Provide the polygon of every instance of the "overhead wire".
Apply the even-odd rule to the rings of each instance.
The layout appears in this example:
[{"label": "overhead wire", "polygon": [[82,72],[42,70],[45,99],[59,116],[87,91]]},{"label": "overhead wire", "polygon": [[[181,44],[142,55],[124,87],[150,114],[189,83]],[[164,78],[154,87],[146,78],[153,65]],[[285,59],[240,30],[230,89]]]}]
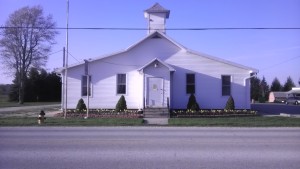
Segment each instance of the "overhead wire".
[{"label": "overhead wire", "polygon": [[69,55],[79,63],[81,62],[69,52],[68,53]]},{"label": "overhead wire", "polygon": [[[65,29],[72,30],[148,30],[148,28],[144,28],[128,27],[68,27],[70,28],[62,27],[55,27],[51,28],[39,27],[32,27],[12,26],[1,26],[0,29],[48,29],[67,30]],[[194,31],[203,30],[300,30],[300,27],[205,27],[201,28],[166,28],[163,30],[196,30]],[[159,29],[154,29],[157,30],[161,30]]]},{"label": "overhead wire", "polygon": [[284,64],[291,61],[296,59],[299,58],[300,58],[300,54],[299,56],[296,56],[286,60],[280,62],[266,68],[261,70],[262,71],[264,71],[279,65]]}]

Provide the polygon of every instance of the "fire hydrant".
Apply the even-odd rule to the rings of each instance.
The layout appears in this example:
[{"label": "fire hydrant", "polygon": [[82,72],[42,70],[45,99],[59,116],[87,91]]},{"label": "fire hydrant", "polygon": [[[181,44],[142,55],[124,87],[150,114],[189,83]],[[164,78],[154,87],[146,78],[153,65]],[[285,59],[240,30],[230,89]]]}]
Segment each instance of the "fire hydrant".
[{"label": "fire hydrant", "polygon": [[45,116],[45,113],[42,109],[41,112],[39,114],[37,120],[38,118],[38,124],[43,124],[45,119],[47,119],[43,116]]}]

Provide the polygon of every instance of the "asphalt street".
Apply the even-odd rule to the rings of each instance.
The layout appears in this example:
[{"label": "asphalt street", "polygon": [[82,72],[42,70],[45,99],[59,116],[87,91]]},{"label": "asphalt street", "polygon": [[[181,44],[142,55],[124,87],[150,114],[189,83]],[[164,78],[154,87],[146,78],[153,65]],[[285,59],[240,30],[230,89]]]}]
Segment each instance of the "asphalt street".
[{"label": "asphalt street", "polygon": [[229,169],[242,168],[255,169],[259,168],[270,169],[280,168],[299,169],[300,163],[300,128],[220,128],[170,127],[0,127],[0,168],[15,169],[28,169],[39,168],[48,169],[52,168],[59,169],[80,168],[84,169],[95,168],[108,168],[106,169],[118,168],[133,169],[162,168],[183,169],[202,168]]}]

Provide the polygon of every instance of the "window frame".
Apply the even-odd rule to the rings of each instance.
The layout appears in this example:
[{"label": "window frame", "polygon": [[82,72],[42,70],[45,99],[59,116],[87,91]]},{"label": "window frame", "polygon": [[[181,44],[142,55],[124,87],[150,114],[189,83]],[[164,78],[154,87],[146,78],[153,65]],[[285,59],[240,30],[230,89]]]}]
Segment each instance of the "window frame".
[{"label": "window frame", "polygon": [[[116,94],[119,95],[126,95],[127,93],[127,80],[128,82],[127,78],[127,74],[125,73],[118,73],[116,76]],[[125,82],[123,82],[119,83],[119,75],[124,75],[125,77]],[[119,91],[119,86],[121,86],[121,85],[125,86],[125,92],[124,93],[120,92]]]},{"label": "window frame", "polygon": [[[222,96],[230,96],[232,92],[231,85],[232,87],[232,76],[230,75],[222,75],[221,78],[221,92]],[[230,84],[223,84],[226,83],[227,80],[224,78],[229,78],[229,83]]]},{"label": "window frame", "polygon": [[[196,77],[195,73],[186,73],[186,94],[195,94],[196,92]],[[193,83],[190,83],[188,79],[189,74],[190,75],[193,75]],[[189,89],[189,87],[194,87],[191,89]],[[193,92],[188,91],[190,90],[193,90]]]},{"label": "window frame", "polygon": [[89,86],[90,84],[89,89],[89,97],[92,97],[93,92],[92,85],[92,76],[90,75],[82,75],[81,78],[81,96],[84,97],[88,97],[87,90],[87,76],[89,76]]}]

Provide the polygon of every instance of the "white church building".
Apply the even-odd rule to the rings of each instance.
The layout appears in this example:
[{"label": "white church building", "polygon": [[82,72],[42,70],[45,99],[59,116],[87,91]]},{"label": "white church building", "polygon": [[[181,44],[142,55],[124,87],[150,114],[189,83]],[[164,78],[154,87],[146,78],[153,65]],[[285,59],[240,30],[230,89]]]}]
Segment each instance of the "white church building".
[{"label": "white church building", "polygon": [[147,36],[123,51],[93,59],[67,67],[67,77],[65,76],[66,68],[61,68],[57,70],[63,79],[67,78],[68,85],[63,84],[62,100],[67,102],[67,109],[75,109],[79,99],[83,98],[86,104],[89,98],[89,107],[92,109],[114,109],[117,102],[122,94],[126,100],[128,109],[143,109],[147,107],[158,108],[185,109],[190,95],[194,94],[199,104],[202,109],[223,109],[230,95],[234,98],[236,109],[250,109],[250,80],[252,72],[257,74],[258,70],[253,68],[212,56],[194,51],[187,48],[172,39],[166,35],[166,22],[171,12],[157,3],[143,12],[148,24]]}]

